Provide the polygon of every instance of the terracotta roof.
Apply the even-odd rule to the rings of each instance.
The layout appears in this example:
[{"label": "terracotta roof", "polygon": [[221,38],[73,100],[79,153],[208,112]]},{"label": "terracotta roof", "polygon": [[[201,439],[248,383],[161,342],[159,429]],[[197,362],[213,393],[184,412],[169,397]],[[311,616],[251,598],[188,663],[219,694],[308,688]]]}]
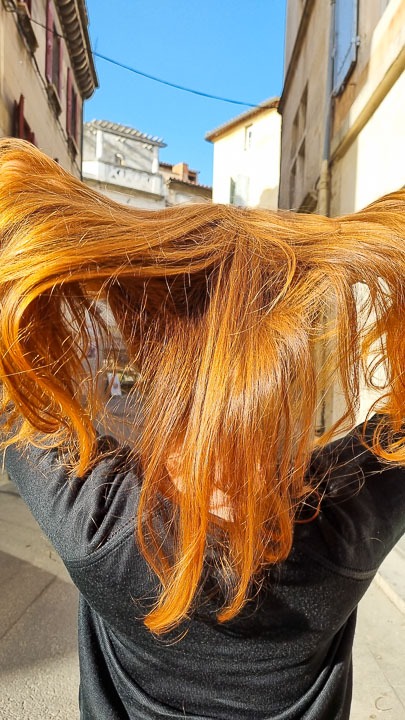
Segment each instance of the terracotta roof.
[{"label": "terracotta roof", "polygon": [[241,124],[246,124],[246,121],[253,119],[256,116],[270,109],[278,109],[279,97],[274,97],[264,101],[257,106],[248,110],[219,126],[215,129],[206,133],[205,138],[208,142],[213,142],[223,135],[227,133],[232,129]]},{"label": "terracotta roof", "polygon": [[55,0],[55,5],[62,28],[62,33],[66,40],[73,70],[80,94],[83,99],[88,99],[93,93],[98,86],[98,81],[93,58],[88,30],[88,18],[85,0]]},{"label": "terracotta roof", "polygon": [[187,181],[174,176],[172,176],[167,179],[166,183],[169,184],[173,183],[177,183],[188,186],[188,187],[197,188],[201,188],[203,189],[212,191],[212,186],[205,185]]},{"label": "terracotta roof", "polygon": [[86,127],[104,130],[107,132],[118,135],[122,137],[128,137],[136,140],[140,140],[159,147],[166,147],[166,145],[161,138],[143,133],[135,128],[110,121],[102,120],[92,120],[84,124]]}]

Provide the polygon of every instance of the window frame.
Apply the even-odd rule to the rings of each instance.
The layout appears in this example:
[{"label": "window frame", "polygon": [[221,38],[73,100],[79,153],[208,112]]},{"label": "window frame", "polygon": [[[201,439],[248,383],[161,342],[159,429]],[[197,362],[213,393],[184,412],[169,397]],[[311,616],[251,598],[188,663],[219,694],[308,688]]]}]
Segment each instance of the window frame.
[{"label": "window frame", "polygon": [[25,140],[35,145],[35,134],[32,130],[25,117],[25,98],[21,93],[20,95],[19,101],[14,101],[13,133],[14,137]]},{"label": "window frame", "polygon": [[347,81],[357,62],[357,50],[359,45],[358,26],[358,22],[359,4],[358,0],[335,0],[333,21],[334,25],[333,69],[333,84],[332,93],[334,97],[338,95],[346,88]]},{"label": "window frame", "polygon": [[68,140],[71,150],[75,156],[78,152],[80,117],[80,96],[77,90],[74,86],[72,77],[73,73],[70,67],[68,67],[67,72],[66,114],[66,129]]},{"label": "window frame", "polygon": [[[62,39],[57,30],[54,20],[54,15],[51,0],[47,0],[46,17],[46,46],[45,69],[45,76],[48,86],[48,90],[51,86],[60,103],[62,92],[63,51],[63,46]],[[55,76],[55,67],[57,67],[57,76]],[[55,56],[57,53],[57,63],[55,63]]]}]

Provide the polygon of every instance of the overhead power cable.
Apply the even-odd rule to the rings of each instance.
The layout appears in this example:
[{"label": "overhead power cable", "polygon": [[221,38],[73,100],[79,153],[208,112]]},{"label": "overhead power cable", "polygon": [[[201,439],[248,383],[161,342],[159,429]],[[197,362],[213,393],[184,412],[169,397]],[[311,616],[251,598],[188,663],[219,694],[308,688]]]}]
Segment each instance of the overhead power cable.
[{"label": "overhead power cable", "polygon": [[[169,81],[139,70],[131,66],[92,50],[93,56],[127,71],[166,86],[185,92],[206,98],[241,106],[255,108],[260,106],[256,103],[246,102],[208,93],[191,88]],[[47,29],[46,25],[37,20],[30,18],[31,22],[32,23],[45,29]],[[55,31],[56,36],[66,40],[65,36]],[[17,14],[16,9],[11,11]]]},{"label": "overhead power cable", "polygon": [[253,107],[257,107],[257,104],[250,103],[223,97],[190,88],[171,82],[136,69],[131,66],[125,64],[94,51],[93,50],[93,55],[103,60],[128,71],[167,86],[186,92],[200,96],[216,100],[243,106]]}]

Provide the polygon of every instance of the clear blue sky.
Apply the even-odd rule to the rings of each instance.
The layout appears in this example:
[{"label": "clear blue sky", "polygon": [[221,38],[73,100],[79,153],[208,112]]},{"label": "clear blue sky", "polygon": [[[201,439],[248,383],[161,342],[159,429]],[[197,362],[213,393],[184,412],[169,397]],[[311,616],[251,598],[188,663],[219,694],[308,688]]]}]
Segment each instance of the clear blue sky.
[{"label": "clear blue sky", "polygon": [[[175,83],[220,96],[255,104],[281,93],[283,72],[285,16],[286,0],[165,0],[94,0],[87,0],[90,23],[89,27],[93,50],[136,69]],[[85,120],[102,119],[126,124],[150,135],[161,137],[168,146],[160,152],[160,160],[172,163],[184,161],[192,168],[200,171],[199,182],[212,184],[212,145],[203,139],[206,133],[243,112],[249,108],[194,95],[170,88],[112,65],[95,57],[100,87],[85,105]]]}]

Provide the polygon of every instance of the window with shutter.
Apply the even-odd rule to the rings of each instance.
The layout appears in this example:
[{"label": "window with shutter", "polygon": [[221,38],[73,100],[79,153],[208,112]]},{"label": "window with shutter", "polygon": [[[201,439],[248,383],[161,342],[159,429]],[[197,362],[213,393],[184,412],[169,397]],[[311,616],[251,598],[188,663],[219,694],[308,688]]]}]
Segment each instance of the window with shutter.
[{"label": "window with shutter", "polygon": [[71,71],[68,67],[67,74],[67,99],[66,122],[66,128],[68,136],[70,137],[72,133],[71,127],[72,117],[72,84]]},{"label": "window with shutter", "polygon": [[57,30],[54,20],[51,0],[48,0],[47,4],[46,23],[46,45],[45,74],[47,85],[48,98],[56,114],[59,115],[62,109],[60,100],[62,91],[63,46],[61,37]]},{"label": "window with shutter", "polygon": [[46,51],[45,74],[47,82],[52,84],[53,51],[53,27],[54,29],[52,6],[50,0],[48,0],[47,4],[46,23]]},{"label": "window with shutter", "polygon": [[25,118],[24,111],[25,100],[23,95],[20,95],[19,102],[15,101],[14,104],[13,132],[13,136],[18,138],[23,139],[35,144],[35,136],[28,123]]},{"label": "window with shutter", "polygon": [[77,147],[79,132],[79,101],[77,93],[73,85],[72,72],[70,68],[68,68],[67,75],[67,92],[66,115],[66,128],[69,146],[73,154],[77,154]]},{"label": "window with shutter", "polygon": [[335,10],[334,23],[335,31],[334,54],[333,91],[335,95],[342,91],[349,75],[354,67],[357,58],[358,36],[358,0],[335,0]]},{"label": "window with shutter", "polygon": [[38,43],[31,20],[31,0],[18,0],[12,8],[16,10],[18,26],[21,33],[25,40],[30,51],[34,53],[38,47]]}]

